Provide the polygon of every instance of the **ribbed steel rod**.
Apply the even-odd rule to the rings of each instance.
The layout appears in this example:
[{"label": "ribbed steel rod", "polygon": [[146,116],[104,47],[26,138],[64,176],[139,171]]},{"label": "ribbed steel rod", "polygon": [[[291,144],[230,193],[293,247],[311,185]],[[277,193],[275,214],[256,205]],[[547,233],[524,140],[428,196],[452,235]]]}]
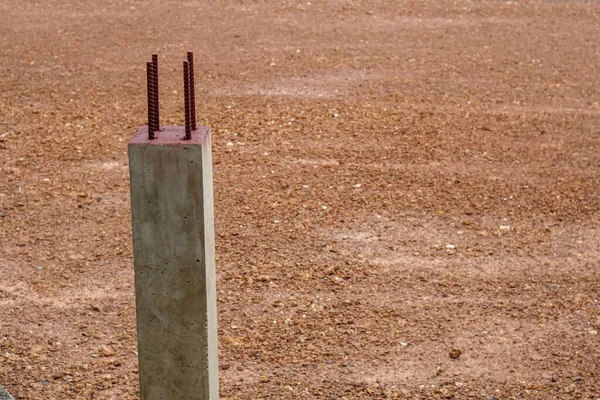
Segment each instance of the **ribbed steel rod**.
[{"label": "ribbed steel rod", "polygon": [[189,89],[190,89],[189,93],[190,99],[189,98],[190,104],[190,111],[191,129],[192,131],[196,130],[196,118],[195,95],[195,88],[194,69],[193,52],[187,52],[187,58],[189,66]]},{"label": "ribbed steel rod", "polygon": [[152,95],[153,87],[152,76],[153,66],[151,62],[147,62],[147,90],[148,112],[148,139],[150,140],[154,139],[153,125],[154,123],[153,112],[154,114],[153,99],[153,93]]},{"label": "ribbed steel rod", "polygon": [[156,131],[156,84],[155,82],[156,80],[154,64],[155,63],[151,62],[151,84],[152,88],[151,92],[152,98],[151,102],[152,112],[152,122],[151,129],[153,133],[153,135]]},{"label": "ribbed steel rod", "polygon": [[154,107],[155,123],[154,130],[159,132],[160,128],[160,120],[159,97],[159,90],[158,67],[158,58],[157,54],[153,54],[152,57],[153,70],[154,86]]},{"label": "ribbed steel rod", "polygon": [[190,100],[189,69],[189,65],[187,61],[184,61],[183,64],[184,90],[184,97],[185,119],[185,135],[184,140],[191,140],[191,132],[190,109]]}]

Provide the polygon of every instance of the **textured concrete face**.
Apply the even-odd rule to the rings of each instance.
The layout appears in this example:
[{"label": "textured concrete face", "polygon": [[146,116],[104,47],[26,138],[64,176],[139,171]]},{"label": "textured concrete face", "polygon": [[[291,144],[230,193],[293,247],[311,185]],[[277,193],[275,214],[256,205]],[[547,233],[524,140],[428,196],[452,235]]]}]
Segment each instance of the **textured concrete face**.
[{"label": "textured concrete face", "polygon": [[12,396],[6,391],[2,385],[0,385],[0,400],[14,400]]},{"label": "textured concrete face", "polygon": [[184,129],[180,127],[163,127],[154,140],[148,141],[146,128],[141,128],[129,144],[134,259],[141,400],[218,400],[216,288],[214,250],[212,167],[210,133],[208,127],[200,127],[192,133],[192,140],[183,141]]}]

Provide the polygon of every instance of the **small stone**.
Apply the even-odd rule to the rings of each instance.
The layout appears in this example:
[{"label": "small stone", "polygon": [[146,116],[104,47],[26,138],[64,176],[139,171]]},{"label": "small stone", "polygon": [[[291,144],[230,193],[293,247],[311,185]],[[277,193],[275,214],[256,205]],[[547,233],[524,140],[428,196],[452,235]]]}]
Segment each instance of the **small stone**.
[{"label": "small stone", "polygon": [[582,381],[583,378],[581,376],[577,375],[575,378],[575,381],[579,382]]},{"label": "small stone", "polygon": [[106,345],[102,345],[98,347],[98,354],[102,356],[103,357],[110,357],[115,355],[116,354],[115,352],[110,346]]},{"label": "small stone", "polygon": [[267,383],[269,382],[269,378],[267,376],[263,375],[260,378],[260,382],[263,383]]},{"label": "small stone", "polygon": [[325,268],[324,273],[327,275],[333,275],[335,273],[336,267],[334,266],[329,266]]},{"label": "small stone", "polygon": [[462,352],[461,350],[457,349],[453,349],[449,352],[449,356],[453,359],[457,359],[461,356]]},{"label": "small stone", "polygon": [[40,345],[33,345],[31,348],[31,352],[32,356],[37,357],[38,357],[43,354],[45,349],[44,346]]}]

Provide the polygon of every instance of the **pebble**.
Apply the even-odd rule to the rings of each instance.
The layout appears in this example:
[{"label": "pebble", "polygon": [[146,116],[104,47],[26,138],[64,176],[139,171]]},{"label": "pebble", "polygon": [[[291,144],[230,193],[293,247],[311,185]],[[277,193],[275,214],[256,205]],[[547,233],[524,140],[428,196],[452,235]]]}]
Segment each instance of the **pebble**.
[{"label": "pebble", "polygon": [[453,359],[457,359],[461,356],[462,352],[461,350],[457,349],[453,349],[449,352],[449,356]]},{"label": "pebble", "polygon": [[103,357],[108,357],[113,356],[116,354],[115,352],[110,346],[106,345],[100,345],[98,348],[98,354],[102,356]]},{"label": "pebble", "polygon": [[336,266],[329,266],[325,268],[324,273],[327,275],[332,275],[334,274],[336,270]]}]

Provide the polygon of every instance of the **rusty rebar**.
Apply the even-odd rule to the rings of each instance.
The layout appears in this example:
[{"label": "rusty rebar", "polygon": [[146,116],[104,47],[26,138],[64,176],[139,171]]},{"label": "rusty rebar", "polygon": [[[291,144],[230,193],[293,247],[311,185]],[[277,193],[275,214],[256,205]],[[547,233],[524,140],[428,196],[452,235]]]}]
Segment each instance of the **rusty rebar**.
[{"label": "rusty rebar", "polygon": [[191,132],[190,109],[190,100],[189,69],[189,65],[188,61],[184,61],[183,64],[184,91],[184,98],[185,120],[185,135],[184,140],[191,140]]},{"label": "rusty rebar", "polygon": [[190,110],[191,130],[193,131],[197,129],[196,122],[196,118],[195,95],[195,88],[194,69],[193,52],[187,52],[187,58],[189,66],[189,87],[190,91],[189,92]]},{"label": "rusty rebar", "polygon": [[153,136],[156,131],[156,80],[154,64],[153,62],[150,63],[151,71],[151,88],[152,86],[151,95],[152,97],[151,102],[152,114],[151,112],[152,117],[151,126],[150,128],[153,133]]},{"label": "rusty rebar", "polygon": [[154,133],[153,128],[154,121],[153,92],[153,83],[152,76],[153,66],[151,62],[147,62],[147,89],[148,111],[148,139],[153,141],[154,137]]},{"label": "rusty rebar", "polygon": [[158,58],[157,54],[153,54],[152,57],[153,70],[154,86],[154,107],[155,123],[154,130],[159,132],[160,128],[160,120],[159,97],[159,90],[158,67]]}]

